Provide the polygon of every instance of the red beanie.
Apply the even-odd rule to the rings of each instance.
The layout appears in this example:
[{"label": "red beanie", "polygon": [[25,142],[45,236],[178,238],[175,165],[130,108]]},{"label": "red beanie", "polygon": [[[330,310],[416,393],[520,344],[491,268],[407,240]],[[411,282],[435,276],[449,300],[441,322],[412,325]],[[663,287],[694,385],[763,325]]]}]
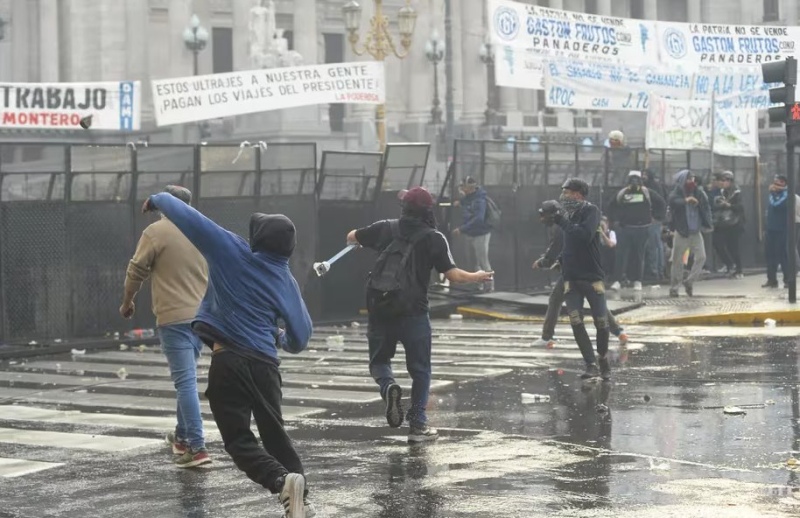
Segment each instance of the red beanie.
[{"label": "red beanie", "polygon": [[406,192],[401,199],[403,203],[411,207],[430,209],[434,204],[434,200],[429,191],[422,187],[414,187]]}]

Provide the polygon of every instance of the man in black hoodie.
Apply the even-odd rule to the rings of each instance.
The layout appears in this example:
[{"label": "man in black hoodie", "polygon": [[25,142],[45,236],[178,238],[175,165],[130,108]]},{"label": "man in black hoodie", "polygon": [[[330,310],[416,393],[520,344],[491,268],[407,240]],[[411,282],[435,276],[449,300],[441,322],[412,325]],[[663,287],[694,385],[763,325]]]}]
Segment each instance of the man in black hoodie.
[{"label": "man in black hoodie", "polygon": [[638,171],[630,171],[628,177],[628,185],[617,193],[613,205],[613,218],[617,223],[616,228],[618,241],[614,271],[615,281],[610,288],[616,290],[621,289],[621,281],[630,275],[634,290],[642,291],[642,280],[644,275],[645,261],[645,251],[649,236],[649,230],[654,219],[654,213],[664,214],[666,205],[663,198],[658,193],[643,186],[642,174]]},{"label": "man in black hoodie", "polygon": [[[558,201],[552,200],[544,201],[538,211],[541,222],[549,228],[551,236],[548,248],[542,256],[533,263],[532,269],[547,268],[561,270],[558,260],[563,248],[563,230],[553,222],[553,218],[561,207]],[[543,326],[541,338],[533,342],[532,346],[537,347],[554,348],[556,342],[554,338],[556,325],[565,299],[563,276],[559,276],[554,285],[550,296]],[[621,346],[628,343],[628,335],[618,324],[612,313],[608,310],[607,315],[610,332],[619,338]]]},{"label": "man in black hoodie", "polygon": [[[585,379],[600,376],[605,380],[610,380],[610,366],[607,357],[609,337],[609,330],[600,245],[599,229],[601,220],[601,212],[598,207],[586,201],[589,191],[589,185],[579,178],[570,178],[562,185],[561,204],[563,208],[555,214],[553,220],[564,231],[564,239],[561,261],[565,290],[565,300],[574,335],[586,365],[586,371],[580,376]],[[599,358],[596,358],[591,341],[583,322],[583,308],[584,300],[588,301],[596,329],[597,351]]]},{"label": "man in black hoodie", "polygon": [[[698,279],[706,260],[703,232],[713,229],[712,215],[708,197],[698,182],[696,175],[687,170],[682,170],[674,176],[675,185],[669,197],[669,207],[672,215],[671,228],[674,232],[673,237],[671,277],[670,297],[679,297],[678,288],[682,282],[688,296],[693,296],[693,282]],[[684,271],[683,256],[688,251],[695,257],[689,275],[684,279]]]},{"label": "man in black hoodie", "polygon": [[[439,431],[428,425],[426,411],[431,379],[431,352],[432,336],[427,293],[431,272],[434,268],[452,283],[483,282],[492,280],[493,272],[479,271],[472,273],[456,268],[446,237],[436,230],[433,196],[423,187],[414,187],[402,196],[402,217],[398,220],[382,220],[360,229],[351,231],[347,236],[347,244],[357,244],[381,252],[371,275],[367,290],[369,363],[371,375],[379,386],[381,396],[386,402],[386,418],[390,427],[399,428],[405,419],[410,425],[408,441],[413,443],[437,440]],[[402,414],[402,389],[394,380],[391,364],[399,340],[405,349],[407,370],[412,379],[411,406],[407,414]],[[373,286],[388,276],[397,280],[402,292],[380,292]],[[402,301],[403,309],[387,308],[392,300]],[[390,257],[403,256],[400,263],[391,261]],[[393,272],[390,265],[397,265]]]}]

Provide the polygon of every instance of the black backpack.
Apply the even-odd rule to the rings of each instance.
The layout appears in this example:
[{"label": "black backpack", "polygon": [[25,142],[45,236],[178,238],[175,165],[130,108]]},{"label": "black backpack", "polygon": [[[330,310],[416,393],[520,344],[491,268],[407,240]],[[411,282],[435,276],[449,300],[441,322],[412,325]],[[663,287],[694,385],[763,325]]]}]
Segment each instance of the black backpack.
[{"label": "black backpack", "polygon": [[370,314],[383,318],[390,318],[412,314],[422,294],[415,278],[416,273],[413,261],[409,264],[412,253],[417,242],[434,230],[430,228],[421,229],[408,237],[403,237],[400,233],[398,220],[390,221],[392,236],[392,241],[380,254],[373,269],[370,273],[367,285],[367,308]]},{"label": "black backpack", "polygon": [[500,226],[502,214],[502,212],[497,205],[493,199],[487,196],[486,198],[485,223],[494,229]]}]

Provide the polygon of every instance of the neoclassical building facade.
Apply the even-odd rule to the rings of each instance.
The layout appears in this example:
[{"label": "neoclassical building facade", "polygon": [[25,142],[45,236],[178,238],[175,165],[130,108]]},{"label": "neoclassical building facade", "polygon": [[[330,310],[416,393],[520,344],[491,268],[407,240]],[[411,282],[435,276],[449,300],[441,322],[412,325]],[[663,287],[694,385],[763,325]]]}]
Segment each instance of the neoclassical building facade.
[{"label": "neoclassical building facade", "polygon": [[[0,0],[0,82],[72,82],[137,80],[143,83],[143,132],[160,141],[190,140],[197,136],[185,129],[155,128],[148,82],[152,79],[193,75],[195,56],[183,40],[193,14],[208,33],[207,45],[197,52],[197,73],[202,74],[248,69],[251,65],[249,54],[249,22],[258,0]],[[487,76],[487,65],[481,58],[481,46],[486,40],[486,0],[452,0],[453,92],[457,135],[469,137],[486,135],[485,114],[490,98],[497,110],[496,132],[508,134],[534,134],[538,132],[599,133],[624,125],[633,136],[642,117],[605,112],[601,114],[559,113],[545,108],[541,91],[495,87]],[[444,0],[410,0],[418,16],[409,55],[405,59],[387,58],[387,124],[389,141],[415,141],[434,138],[441,128],[431,124],[431,110],[434,100],[434,66],[425,53],[427,42],[436,34],[444,40]],[[615,16],[673,21],[739,24],[797,24],[799,0],[527,0],[531,4]],[[232,120],[214,121],[208,128],[210,140],[240,140],[252,132],[271,138],[320,141],[324,147],[347,148],[370,147],[373,141],[363,133],[374,115],[370,106],[334,105],[292,111],[246,124]],[[276,28],[283,29],[290,48],[298,52],[306,64],[370,59],[356,56],[349,47],[342,11],[343,0],[274,0]],[[70,137],[50,132],[27,134],[0,130],[0,138],[50,139]],[[384,8],[397,35],[397,14],[405,0],[384,0]],[[373,9],[373,0],[362,0],[362,31],[368,28]],[[444,107],[445,87],[444,63],[438,66],[438,97]]]}]

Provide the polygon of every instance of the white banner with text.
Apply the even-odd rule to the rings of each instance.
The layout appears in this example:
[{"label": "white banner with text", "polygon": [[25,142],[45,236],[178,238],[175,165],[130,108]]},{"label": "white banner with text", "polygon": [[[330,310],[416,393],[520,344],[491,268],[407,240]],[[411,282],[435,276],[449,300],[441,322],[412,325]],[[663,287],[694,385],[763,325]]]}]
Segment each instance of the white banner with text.
[{"label": "white banner with text", "polygon": [[653,94],[674,99],[691,100],[716,100],[718,109],[764,109],[770,106],[768,90],[769,85],[763,84],[759,67],[731,67],[716,69],[679,69],[675,67],[639,66],[575,61],[577,62],[548,62],[545,68],[546,107],[555,108],[598,110],[634,111],[647,112],[649,105],[649,96]]},{"label": "white banner with text", "polygon": [[652,95],[650,100],[646,128],[646,149],[684,150],[707,150],[723,156],[757,157],[759,153],[758,124],[758,115],[756,109],[716,109],[713,129],[711,117],[711,104],[707,101],[696,101],[676,100]]},{"label": "white banner with text", "polygon": [[657,63],[659,54],[656,39],[655,22],[589,14],[541,7],[508,0],[489,0],[487,6],[490,25],[491,42],[496,50],[496,79],[499,86],[515,86],[521,83],[528,84],[527,88],[543,89],[543,73],[542,62],[549,59],[580,60],[636,64]]},{"label": "white banner with text", "polygon": [[92,116],[91,130],[134,131],[140,129],[141,119],[141,87],[139,82],[133,81],[119,82],[73,83],[0,83],[0,128],[39,129],[81,129],[80,122],[83,117]]},{"label": "white banner with text", "polygon": [[384,65],[380,62],[365,61],[346,63],[268,69],[158,80],[152,81],[153,99],[157,126],[177,124],[312,105],[334,103],[357,104],[381,104],[385,102],[385,84]]}]

